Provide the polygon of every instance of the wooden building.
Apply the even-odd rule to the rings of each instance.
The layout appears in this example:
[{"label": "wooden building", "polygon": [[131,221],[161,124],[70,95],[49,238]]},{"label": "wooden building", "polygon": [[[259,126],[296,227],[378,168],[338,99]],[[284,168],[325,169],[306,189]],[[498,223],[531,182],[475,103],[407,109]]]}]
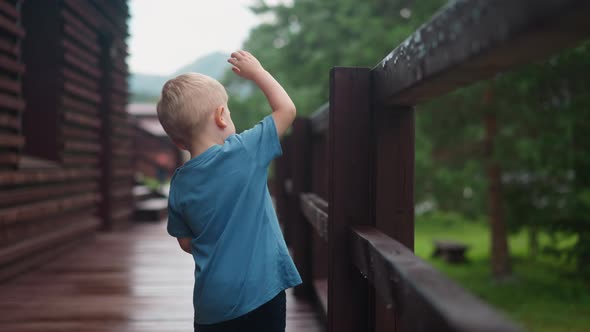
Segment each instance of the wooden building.
[{"label": "wooden building", "polygon": [[126,114],[128,69],[126,64],[128,7],[126,1],[76,0],[46,0],[40,1],[0,0],[0,280],[42,263],[49,257],[75,245],[98,229],[111,230],[125,227],[133,210],[132,129]]},{"label": "wooden building", "polygon": [[130,117],[133,128],[134,156],[134,167],[136,174],[148,177],[169,179],[177,168],[189,157],[175,146],[166,134],[157,117],[156,105],[149,103],[134,103],[127,106],[127,111]]}]

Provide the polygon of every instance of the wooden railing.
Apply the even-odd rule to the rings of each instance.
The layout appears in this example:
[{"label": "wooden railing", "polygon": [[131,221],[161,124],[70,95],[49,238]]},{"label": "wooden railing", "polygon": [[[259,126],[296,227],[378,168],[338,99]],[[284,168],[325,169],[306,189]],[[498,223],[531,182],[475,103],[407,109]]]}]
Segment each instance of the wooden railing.
[{"label": "wooden railing", "polygon": [[310,117],[296,119],[292,134],[283,141],[284,156],[275,164],[275,195],[280,219],[304,284],[295,291],[297,296],[316,296],[326,311],[328,330],[332,332],[365,331],[518,331],[517,326],[443,276],[412,253],[414,242],[414,105],[452,91],[463,85],[490,77],[513,66],[541,58],[566,47],[590,35],[590,0],[458,0],[445,7],[373,68],[333,68],[330,74],[330,101]]}]

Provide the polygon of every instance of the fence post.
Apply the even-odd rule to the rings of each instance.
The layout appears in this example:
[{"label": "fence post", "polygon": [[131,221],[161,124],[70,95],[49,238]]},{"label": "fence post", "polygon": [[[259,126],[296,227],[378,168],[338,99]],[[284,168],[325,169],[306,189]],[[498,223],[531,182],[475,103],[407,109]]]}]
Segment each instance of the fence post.
[{"label": "fence post", "polygon": [[290,177],[289,171],[290,147],[291,136],[285,136],[281,141],[283,155],[274,161],[274,177],[272,182],[273,186],[272,194],[274,195],[277,215],[282,227],[283,232],[286,242],[290,247],[291,243],[291,239],[290,222],[288,204],[288,194],[285,188],[285,183]]},{"label": "fence post", "polygon": [[[414,247],[414,198],[415,112],[413,107],[387,107],[375,105],[373,109],[374,122],[375,156],[375,220],[376,226],[379,230],[400,242],[413,251]],[[376,332],[404,331],[402,318],[396,308],[387,308],[376,298],[375,309]]]},{"label": "fence post", "polygon": [[299,296],[310,296],[313,283],[311,267],[312,266],[311,253],[312,248],[311,235],[311,226],[306,219],[302,212],[300,202],[300,194],[311,191],[311,124],[309,118],[296,118],[293,125],[290,150],[292,158],[291,162],[292,188],[289,198],[290,209],[289,210],[291,223],[289,227],[290,229],[292,241],[291,245],[293,251],[294,261],[303,280],[303,284],[295,289],[294,295]]},{"label": "fence post", "polygon": [[111,231],[115,228],[122,225],[114,225],[113,210],[114,201],[112,195],[114,177],[113,156],[113,149],[115,145],[112,129],[113,125],[112,90],[112,77],[113,65],[111,48],[113,43],[112,37],[105,33],[100,36],[101,51],[100,62],[100,69],[102,73],[100,81],[100,94],[101,98],[100,111],[101,122],[100,135],[101,148],[100,159],[100,169],[101,173],[100,182],[100,187],[101,199],[99,205],[99,215],[102,220],[101,229]]},{"label": "fence post", "polygon": [[353,267],[350,242],[351,225],[372,224],[372,209],[371,200],[372,172],[370,90],[370,70],[366,68],[332,68],[330,75],[329,149],[329,213],[328,240],[329,254],[328,277],[328,332],[348,332],[373,331],[371,319],[373,307],[372,293],[366,279]]}]

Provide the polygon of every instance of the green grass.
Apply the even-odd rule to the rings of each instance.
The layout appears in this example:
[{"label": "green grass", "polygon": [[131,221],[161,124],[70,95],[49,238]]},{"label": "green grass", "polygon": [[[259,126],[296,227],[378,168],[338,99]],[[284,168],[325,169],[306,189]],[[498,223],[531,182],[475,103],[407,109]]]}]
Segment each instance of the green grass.
[{"label": "green grass", "polygon": [[[514,278],[501,282],[496,282],[491,278],[489,252],[490,243],[488,226],[482,221],[467,221],[456,215],[436,213],[426,217],[417,218],[416,226],[415,250],[417,255],[424,258],[445,274],[465,288],[503,312],[530,331],[540,331],[577,332],[590,331],[590,282],[576,275],[572,265],[553,257],[541,256],[531,260],[527,255],[527,234],[521,233],[511,236],[509,240],[513,261]],[[434,239],[451,239],[460,241],[470,246],[467,254],[468,264],[452,265],[431,257]],[[540,243],[545,243],[551,239],[542,235]]]},{"label": "green grass", "polygon": [[[149,177],[144,177],[142,181],[142,184],[148,187],[150,190],[155,191],[159,190],[159,189],[161,186],[160,182],[155,178]],[[165,181],[168,182],[169,180]]]}]

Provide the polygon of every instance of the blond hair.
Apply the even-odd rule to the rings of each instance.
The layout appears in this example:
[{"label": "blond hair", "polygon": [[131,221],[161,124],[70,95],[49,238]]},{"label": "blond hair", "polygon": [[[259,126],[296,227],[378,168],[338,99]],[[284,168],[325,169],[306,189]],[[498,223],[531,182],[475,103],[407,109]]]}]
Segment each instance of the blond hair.
[{"label": "blond hair", "polygon": [[216,80],[206,75],[195,73],[187,73],[181,75],[166,82],[162,89],[161,97],[157,105],[157,112],[159,120],[166,132],[173,141],[185,145],[187,148],[191,141],[202,127],[205,119],[208,115],[218,107],[227,104],[228,98],[227,94],[223,86]]}]

